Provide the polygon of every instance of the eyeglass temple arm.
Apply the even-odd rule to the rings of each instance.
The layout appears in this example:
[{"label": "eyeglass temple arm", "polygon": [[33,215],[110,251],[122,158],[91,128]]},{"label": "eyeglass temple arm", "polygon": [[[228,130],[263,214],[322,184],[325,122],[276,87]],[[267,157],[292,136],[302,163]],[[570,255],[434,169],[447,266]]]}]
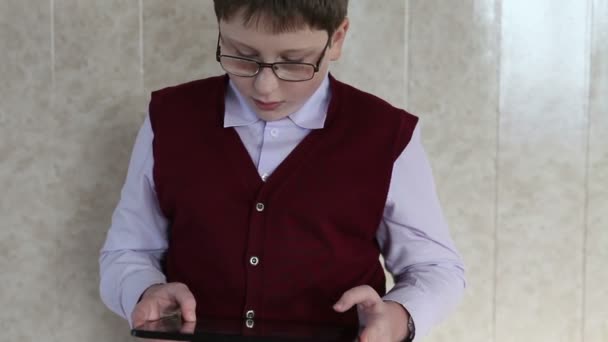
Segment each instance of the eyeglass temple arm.
[{"label": "eyeglass temple arm", "polygon": [[220,60],[221,51],[220,46],[220,42],[221,34],[218,29],[217,47],[216,48],[216,61],[219,62]]},{"label": "eyeglass temple arm", "polygon": [[[326,54],[326,52],[330,45],[331,41],[331,35],[329,35],[328,38],[326,45],[324,49],[315,66],[315,72],[319,72],[320,66],[321,61],[322,61]],[[219,46],[218,47],[219,49]]]}]

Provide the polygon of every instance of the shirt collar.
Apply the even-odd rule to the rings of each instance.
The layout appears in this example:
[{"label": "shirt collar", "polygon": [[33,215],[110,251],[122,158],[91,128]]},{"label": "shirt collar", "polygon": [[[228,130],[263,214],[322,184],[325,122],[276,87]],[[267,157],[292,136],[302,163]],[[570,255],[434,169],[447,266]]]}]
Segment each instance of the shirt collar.
[{"label": "shirt collar", "polygon": [[289,118],[297,125],[303,128],[310,129],[319,129],[323,128],[326,120],[330,97],[330,91],[328,74],[327,74],[319,87],[300,109],[290,115]]},{"label": "shirt collar", "polygon": [[[328,75],[326,74],[324,79],[321,84],[313,94],[304,104],[300,109],[288,116],[293,123],[300,127],[308,129],[319,129],[323,128],[327,115],[327,111],[330,100],[330,84]],[[251,125],[261,120],[249,106],[243,97],[234,85],[232,81],[229,81],[225,102],[224,128]]]},{"label": "shirt collar", "polygon": [[224,128],[250,125],[261,120],[249,107],[241,94],[236,88],[230,79],[226,95],[225,103],[224,124]]}]

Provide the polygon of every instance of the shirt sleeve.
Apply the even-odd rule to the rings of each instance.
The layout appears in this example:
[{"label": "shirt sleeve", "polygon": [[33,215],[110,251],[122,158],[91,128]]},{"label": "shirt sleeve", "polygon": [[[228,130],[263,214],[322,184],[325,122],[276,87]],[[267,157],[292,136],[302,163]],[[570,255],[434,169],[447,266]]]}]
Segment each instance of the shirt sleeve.
[{"label": "shirt sleeve", "polygon": [[386,205],[382,221],[377,234],[377,238],[384,258],[386,268],[395,277],[395,286],[382,298],[402,304],[410,314],[415,324],[416,340],[428,334],[429,330],[447,316],[461,300],[465,286],[464,266],[461,257],[457,251],[451,238],[441,208],[434,184],[431,167],[421,143],[419,124],[415,129],[410,142],[395,162]]},{"label": "shirt sleeve", "polygon": [[161,270],[160,261],[167,249],[168,241],[167,237],[168,221],[163,215],[159,207],[154,187],[152,174],[153,164],[152,146],[153,132],[148,117],[139,131],[132,154],[125,183],[122,189],[119,202],[113,214],[111,224],[105,243],[100,252],[99,260],[100,268],[100,293],[102,301],[114,312],[131,322],[131,314],[139,298],[145,289],[154,284],[167,282]]}]

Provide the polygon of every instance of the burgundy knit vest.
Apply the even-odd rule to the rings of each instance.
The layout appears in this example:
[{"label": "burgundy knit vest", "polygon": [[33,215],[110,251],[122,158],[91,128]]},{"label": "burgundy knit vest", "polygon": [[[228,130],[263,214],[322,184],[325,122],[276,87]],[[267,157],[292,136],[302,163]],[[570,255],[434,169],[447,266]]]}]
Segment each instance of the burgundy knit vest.
[{"label": "burgundy knit vest", "polygon": [[160,208],[170,222],[169,246],[164,265],[168,280],[185,283],[197,299],[197,317],[242,318],[248,315],[260,319],[348,325],[357,323],[356,309],[340,315],[331,308],[345,290],[363,284],[371,285],[381,296],[385,293],[385,277],[379,261],[379,247],[375,239],[385,205],[394,161],[408,144],[417,121],[416,117],[393,107],[378,98],[330,78],[332,96],[324,129],[312,131],[280,165],[266,181],[262,181],[246,149],[234,129],[223,127],[224,105],[228,76],[220,76],[196,81],[154,92],[149,106],[153,131],[154,179]]}]

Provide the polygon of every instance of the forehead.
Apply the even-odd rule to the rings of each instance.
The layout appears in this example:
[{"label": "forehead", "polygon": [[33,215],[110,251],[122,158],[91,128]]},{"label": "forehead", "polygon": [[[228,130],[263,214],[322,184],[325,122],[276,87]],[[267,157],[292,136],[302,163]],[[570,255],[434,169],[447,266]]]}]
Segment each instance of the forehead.
[{"label": "forehead", "polygon": [[305,19],[303,15],[296,12],[291,12],[275,13],[266,7],[255,10],[255,9],[244,6],[231,13],[230,15],[223,16],[222,21],[238,22],[249,29],[252,29],[277,34],[285,32],[293,32],[307,28],[312,25]]},{"label": "forehead", "polygon": [[306,24],[295,27],[288,30],[278,31],[274,30],[272,24],[265,22],[266,19],[262,16],[255,20],[245,23],[241,16],[236,15],[228,20],[220,20],[219,27],[222,38],[231,43],[241,43],[256,49],[287,50],[306,49],[323,44],[327,41],[328,35],[326,31],[312,28]]}]

